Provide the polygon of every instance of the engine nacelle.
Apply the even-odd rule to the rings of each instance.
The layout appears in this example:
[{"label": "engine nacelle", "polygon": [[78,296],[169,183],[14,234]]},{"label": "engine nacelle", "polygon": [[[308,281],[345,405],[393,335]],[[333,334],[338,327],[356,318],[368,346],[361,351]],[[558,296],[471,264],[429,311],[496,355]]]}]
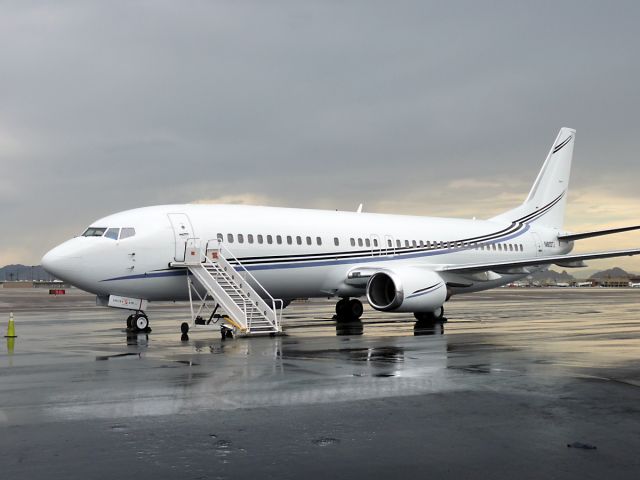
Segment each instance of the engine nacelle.
[{"label": "engine nacelle", "polygon": [[366,292],[369,303],[373,308],[382,311],[405,312],[432,312],[443,306],[447,296],[447,290],[445,282],[437,273],[418,267],[403,267],[393,270],[382,270],[373,274],[368,281]]}]

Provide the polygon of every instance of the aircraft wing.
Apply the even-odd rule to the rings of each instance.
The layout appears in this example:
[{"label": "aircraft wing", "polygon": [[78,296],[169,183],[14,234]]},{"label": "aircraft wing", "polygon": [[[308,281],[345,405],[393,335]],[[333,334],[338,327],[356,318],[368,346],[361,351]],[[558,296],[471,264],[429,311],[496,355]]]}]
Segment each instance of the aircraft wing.
[{"label": "aircraft wing", "polygon": [[558,240],[563,241],[571,241],[594,237],[607,235],[635,230],[640,229],[640,225],[633,226],[621,227],[610,229],[570,234],[560,235],[558,236]]},{"label": "aircraft wing", "polygon": [[587,260],[616,257],[639,255],[640,249],[632,249],[628,250],[617,250],[605,252],[598,252],[583,254],[549,256],[499,262],[492,262],[471,264],[453,265],[446,265],[438,267],[434,270],[442,272],[461,273],[485,271],[492,271],[512,273],[525,273],[527,272],[517,270],[529,266],[534,266],[555,264],[563,266],[584,266],[580,263]]}]

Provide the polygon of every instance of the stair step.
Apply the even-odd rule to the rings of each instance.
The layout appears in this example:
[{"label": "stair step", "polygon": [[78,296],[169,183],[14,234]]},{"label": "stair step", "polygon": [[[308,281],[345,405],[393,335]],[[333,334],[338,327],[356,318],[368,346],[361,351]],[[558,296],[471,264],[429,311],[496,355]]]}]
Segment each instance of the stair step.
[{"label": "stair step", "polygon": [[[225,304],[233,311],[238,311],[227,302],[231,301],[239,309],[244,311],[244,319],[239,319],[241,324],[246,322],[248,328],[255,333],[266,333],[275,332],[279,329],[274,327],[277,315],[269,305],[265,305],[263,301],[253,289],[248,281],[233,266],[229,267],[225,259],[221,258],[216,265],[204,263],[202,267],[208,273],[206,274],[201,270],[193,272],[196,278],[202,278],[201,282],[207,290],[220,304],[222,311],[229,312]],[[218,295],[212,293],[221,289],[225,292],[221,299]],[[222,270],[226,264],[228,270]]]}]

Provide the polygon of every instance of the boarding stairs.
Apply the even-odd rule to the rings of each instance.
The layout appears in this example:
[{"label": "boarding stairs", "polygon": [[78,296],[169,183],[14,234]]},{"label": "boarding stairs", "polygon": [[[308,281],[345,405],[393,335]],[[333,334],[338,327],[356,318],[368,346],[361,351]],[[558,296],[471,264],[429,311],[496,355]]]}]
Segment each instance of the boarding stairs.
[{"label": "boarding stairs", "polygon": [[[272,297],[269,293],[232,253],[227,247],[217,240],[209,240],[202,249],[199,239],[188,239],[185,243],[185,254],[183,262],[173,262],[171,266],[187,268],[189,273],[187,277],[193,329],[203,326],[226,329],[232,329],[237,334],[249,336],[256,335],[276,334],[281,332],[281,316],[283,301]],[[210,316],[206,322],[202,319],[208,312]]]}]

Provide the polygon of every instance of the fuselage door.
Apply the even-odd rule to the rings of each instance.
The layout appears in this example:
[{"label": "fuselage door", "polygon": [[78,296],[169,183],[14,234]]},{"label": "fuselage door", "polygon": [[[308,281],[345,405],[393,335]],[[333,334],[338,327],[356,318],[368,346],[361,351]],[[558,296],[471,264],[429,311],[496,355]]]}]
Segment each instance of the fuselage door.
[{"label": "fuselage door", "polygon": [[536,256],[541,256],[543,255],[543,251],[542,242],[540,236],[536,233],[531,231],[532,237],[534,239],[535,251]]},{"label": "fuselage door", "polygon": [[175,255],[174,257],[176,261],[181,262],[185,261],[185,254],[188,240],[195,237],[194,232],[189,217],[183,213],[169,213],[168,216],[174,232],[175,242]]}]

